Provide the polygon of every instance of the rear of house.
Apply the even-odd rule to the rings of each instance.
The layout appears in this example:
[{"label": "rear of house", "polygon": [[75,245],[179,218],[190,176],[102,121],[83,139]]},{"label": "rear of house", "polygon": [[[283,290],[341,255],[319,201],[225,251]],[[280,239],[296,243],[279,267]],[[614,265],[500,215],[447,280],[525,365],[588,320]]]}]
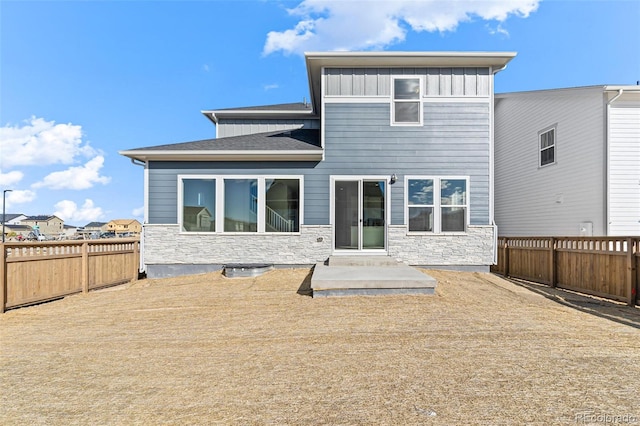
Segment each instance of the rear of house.
[{"label": "rear of house", "polygon": [[457,269],[487,270],[494,260],[493,191],[493,78],[516,54],[476,52],[333,52],[306,54],[311,96],[308,103],[202,111],[216,126],[217,139],[141,148],[120,152],[145,166],[144,264],[150,277],[166,276],[217,270],[230,263],[266,263],[280,265],[309,265],[326,260],[330,255],[357,254],[390,256],[407,264]]},{"label": "rear of house", "polygon": [[592,86],[584,87],[499,94],[495,96],[496,221],[501,235],[510,236],[626,236],[640,235],[640,86]]}]

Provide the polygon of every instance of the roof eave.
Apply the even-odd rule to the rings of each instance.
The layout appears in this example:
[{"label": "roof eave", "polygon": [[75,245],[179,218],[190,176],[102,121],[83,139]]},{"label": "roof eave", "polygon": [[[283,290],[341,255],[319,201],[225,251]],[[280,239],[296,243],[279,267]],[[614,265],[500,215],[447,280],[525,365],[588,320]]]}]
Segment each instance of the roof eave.
[{"label": "roof eave", "polygon": [[311,110],[307,111],[295,111],[273,110],[226,110],[222,111],[218,110],[202,110],[201,113],[205,115],[210,120],[217,125],[220,118],[229,119],[240,118],[245,119],[284,118],[290,118],[311,119],[318,118],[316,114]]},{"label": "roof eave", "polygon": [[262,150],[222,151],[172,151],[168,150],[164,151],[120,151],[119,154],[134,159],[141,161],[321,161],[323,157],[323,151],[319,149],[317,150],[282,150],[278,151]]}]

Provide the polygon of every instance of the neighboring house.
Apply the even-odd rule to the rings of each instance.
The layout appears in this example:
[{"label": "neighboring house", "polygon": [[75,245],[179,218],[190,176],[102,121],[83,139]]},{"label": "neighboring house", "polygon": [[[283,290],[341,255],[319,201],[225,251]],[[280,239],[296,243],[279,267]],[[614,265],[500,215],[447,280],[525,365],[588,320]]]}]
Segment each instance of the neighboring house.
[{"label": "neighboring house", "polygon": [[[149,277],[176,275],[220,269],[227,263],[267,263],[283,265],[309,265],[326,260],[330,255],[353,254],[387,255],[411,265],[487,271],[494,259],[493,192],[493,75],[504,68],[516,53],[506,52],[328,52],[305,54],[310,88],[310,103],[202,111],[216,126],[216,139],[132,149],[119,153],[145,164],[145,196],[144,261]],[[198,222],[196,208],[200,208],[202,221]]]},{"label": "neighboring house", "polygon": [[63,239],[67,239],[76,236],[78,228],[77,226],[68,225],[64,225],[63,227],[63,231],[58,235],[58,238]]},{"label": "neighboring house", "polygon": [[57,236],[63,231],[63,227],[64,223],[63,220],[54,215],[39,215],[37,216],[30,216],[22,220],[21,219],[21,224],[30,226],[33,230],[38,232],[47,236]]},{"label": "neighboring house", "polygon": [[138,235],[141,233],[142,226],[138,220],[132,219],[116,219],[112,220],[106,224],[106,228],[107,232],[113,232],[117,235],[128,233]]},{"label": "neighboring house", "polygon": [[5,237],[12,240],[23,240],[28,238],[29,234],[33,232],[33,229],[29,226],[25,225],[7,224],[5,226]]},{"label": "neighboring house", "polygon": [[93,232],[106,232],[107,230],[107,222],[90,222],[83,227],[84,232],[90,233]]},{"label": "neighboring house", "polygon": [[23,214],[10,214],[8,213],[4,215],[4,218],[1,213],[0,215],[0,223],[5,223],[5,225],[18,225],[22,222],[21,221],[27,218],[27,216]]},{"label": "neighboring house", "polygon": [[99,238],[100,234],[107,231],[107,222],[91,222],[82,227],[78,228],[76,232],[84,238]]},{"label": "neighboring house", "polygon": [[495,94],[495,141],[496,221],[500,235],[509,236],[636,236],[640,235],[640,86],[594,86],[526,92]]}]

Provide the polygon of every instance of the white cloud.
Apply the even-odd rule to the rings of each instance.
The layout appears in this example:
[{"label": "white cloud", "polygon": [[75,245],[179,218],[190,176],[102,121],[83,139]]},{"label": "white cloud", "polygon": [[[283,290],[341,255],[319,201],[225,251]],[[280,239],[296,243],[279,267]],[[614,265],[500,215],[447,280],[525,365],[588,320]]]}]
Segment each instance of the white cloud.
[{"label": "white cloud", "polygon": [[76,156],[93,156],[98,153],[86,143],[82,143],[82,126],[70,124],[57,124],[53,121],[46,121],[42,118],[31,117],[22,127],[18,126],[13,127],[8,124],[0,128],[0,147],[2,152],[1,163],[3,170],[15,166],[33,165],[40,166],[54,164],[72,164]]},{"label": "white cloud", "polygon": [[4,188],[10,187],[16,184],[22,180],[25,174],[19,171],[14,171],[6,173],[2,173],[0,170],[0,186]]},{"label": "white cloud", "polygon": [[[503,22],[511,16],[526,17],[537,9],[539,0],[487,0],[483,1],[469,0],[450,1],[434,0],[397,0],[391,1],[369,0],[304,0],[294,8],[288,10],[288,14],[301,18],[294,28],[279,32],[273,31],[269,32],[263,50],[264,56],[281,50],[285,54],[295,53],[300,54],[306,51],[375,49],[401,42],[405,39],[407,30],[435,32],[454,31],[459,24],[479,18],[483,20]],[[506,31],[503,27],[499,27],[501,34]]]},{"label": "white cloud", "polygon": [[263,86],[263,88],[266,92],[267,91],[279,88],[279,85],[277,84],[267,84]]},{"label": "white cloud", "polygon": [[100,176],[99,172],[104,163],[104,156],[97,156],[90,160],[83,166],[77,166],[68,168],[67,170],[54,172],[46,176],[43,181],[33,184],[32,187],[37,188],[46,187],[52,189],[66,189],[79,190],[91,188],[96,183],[106,184],[110,182],[111,177]]},{"label": "white cloud", "polygon": [[92,199],[86,199],[83,205],[79,209],[75,202],[68,200],[63,200],[55,204],[54,208],[57,210],[53,214],[66,221],[84,221],[88,222],[100,220],[105,215],[101,207],[95,207]]},{"label": "white cloud", "polygon": [[7,192],[5,200],[6,208],[12,207],[18,204],[28,203],[33,201],[36,197],[36,192],[29,190],[14,190],[11,192]]},{"label": "white cloud", "polygon": [[140,206],[142,207],[135,208],[132,212],[132,215],[135,217],[143,217],[144,213],[144,206]]}]

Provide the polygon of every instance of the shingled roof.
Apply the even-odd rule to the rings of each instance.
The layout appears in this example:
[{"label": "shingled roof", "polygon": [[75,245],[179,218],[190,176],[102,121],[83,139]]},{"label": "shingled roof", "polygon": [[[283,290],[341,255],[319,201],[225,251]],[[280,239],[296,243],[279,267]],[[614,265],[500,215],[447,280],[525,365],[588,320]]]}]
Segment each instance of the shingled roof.
[{"label": "shingled roof", "polygon": [[318,161],[322,159],[322,150],[320,146],[319,129],[295,129],[293,130],[283,130],[221,138],[139,148],[120,152],[122,155],[143,161],[152,160],[209,161],[236,161],[240,160],[253,161],[285,160]]}]

